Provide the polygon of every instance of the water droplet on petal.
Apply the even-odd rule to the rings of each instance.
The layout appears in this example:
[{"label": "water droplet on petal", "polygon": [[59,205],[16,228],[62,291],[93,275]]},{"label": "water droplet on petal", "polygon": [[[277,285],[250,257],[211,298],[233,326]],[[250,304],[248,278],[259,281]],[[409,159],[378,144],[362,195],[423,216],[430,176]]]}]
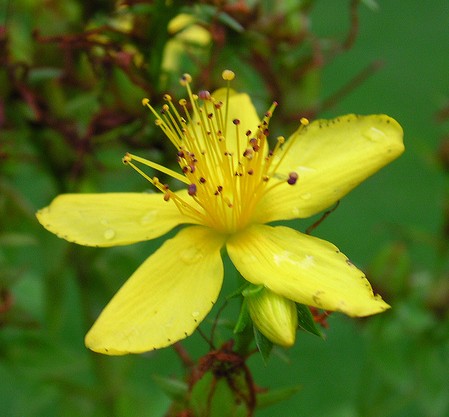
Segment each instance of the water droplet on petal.
[{"label": "water droplet on petal", "polygon": [[152,210],[145,213],[145,214],[140,220],[141,225],[147,225],[155,222],[157,214],[157,212],[156,210]]},{"label": "water droplet on petal", "polygon": [[300,209],[298,207],[294,207],[292,210],[292,214],[295,216],[299,216],[300,212]]},{"label": "water droplet on petal", "polygon": [[194,247],[190,247],[192,248],[184,249],[180,254],[180,259],[186,263],[191,264],[195,263],[199,261],[203,258],[203,253],[198,249]]},{"label": "water droplet on petal", "polygon": [[294,265],[301,266],[298,258],[296,254],[289,251],[284,250],[284,251],[278,253],[274,253],[273,256],[273,260],[277,266],[282,267],[287,267],[290,265]]},{"label": "water droplet on petal", "polygon": [[305,200],[309,200],[311,197],[311,193],[303,193],[305,194],[301,194],[300,197],[301,199]]},{"label": "water droplet on petal", "polygon": [[306,269],[315,266],[315,261],[314,256],[310,255],[306,255],[302,261],[300,262],[300,266]]},{"label": "water droplet on petal", "polygon": [[198,311],[194,311],[193,313],[192,311],[192,316],[193,318],[197,318],[200,314]]},{"label": "water droplet on petal", "polygon": [[107,240],[111,240],[116,236],[116,232],[112,229],[106,229],[104,233],[104,238]]},{"label": "water droplet on petal", "polygon": [[385,133],[380,130],[373,127],[370,127],[370,128],[363,132],[363,136],[364,136],[369,140],[373,142],[378,142],[384,139],[385,137]]}]

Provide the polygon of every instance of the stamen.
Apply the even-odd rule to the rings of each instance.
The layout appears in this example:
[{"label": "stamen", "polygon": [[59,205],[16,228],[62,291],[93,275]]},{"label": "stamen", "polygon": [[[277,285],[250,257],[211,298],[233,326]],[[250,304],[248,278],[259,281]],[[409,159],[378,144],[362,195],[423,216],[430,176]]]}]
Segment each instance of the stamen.
[{"label": "stamen", "polygon": [[229,70],[224,70],[222,73],[222,77],[226,82],[227,80],[226,99],[225,103],[226,107],[225,118],[225,126],[224,135],[226,138],[227,130],[227,124],[228,116],[229,102],[230,82],[235,78],[235,74],[233,71]]},{"label": "stamen", "polygon": [[283,150],[283,151],[273,170],[274,173],[277,170],[284,158],[289,152],[296,138],[309,123],[308,119],[304,118],[299,119],[301,124],[300,126],[296,133],[297,134],[292,135],[290,139],[287,144],[287,148]]},{"label": "stamen", "polygon": [[227,81],[232,81],[235,77],[235,73],[233,71],[229,70],[224,70],[222,73],[222,78]]},{"label": "stamen", "polygon": [[[175,146],[178,163],[182,172],[178,173],[157,163],[129,154],[124,155],[123,162],[131,166],[164,193],[164,200],[173,202],[181,212],[195,219],[194,221],[216,228],[223,232],[235,231],[247,225],[261,197],[269,190],[286,182],[291,185],[297,184],[299,175],[295,172],[290,172],[287,176],[276,172],[293,142],[291,139],[284,147],[285,137],[279,136],[273,149],[268,150],[269,122],[278,103],[274,101],[261,121],[256,131],[247,130],[249,126],[242,126],[243,120],[237,119],[230,120],[231,111],[230,106],[233,100],[230,84],[235,77],[234,71],[226,70],[221,74],[227,85],[224,102],[218,101],[205,89],[193,95],[191,87],[192,78],[188,73],[181,76],[180,83],[186,88],[188,99],[180,99],[177,107],[168,93],[163,96],[165,102],[160,113],[156,112],[148,99],[143,99],[142,104],[148,107],[156,118],[155,122]],[[171,191],[155,177],[151,178],[134,165],[133,160],[181,181],[187,185],[188,202],[178,194]],[[308,119],[302,118],[300,128],[295,136],[308,124]],[[228,135],[227,128],[235,126]]]},{"label": "stamen", "polygon": [[192,82],[192,78],[190,74],[186,73],[184,74],[183,74],[180,80],[180,84],[183,86],[186,86]]},{"label": "stamen", "polygon": [[168,175],[186,184],[189,184],[189,181],[185,177],[174,171],[164,166],[145,159],[129,153],[128,153],[123,157],[122,161],[129,164],[133,160],[134,160],[152,168]]},{"label": "stamen", "polygon": [[188,187],[188,194],[191,196],[196,196],[197,191],[197,187],[196,184],[190,184]]},{"label": "stamen", "polygon": [[288,178],[287,183],[290,185],[295,185],[298,179],[298,174],[295,172],[290,172]]},{"label": "stamen", "polygon": [[209,100],[211,99],[211,95],[209,91],[205,90],[202,90],[198,92],[198,97],[202,100]]}]

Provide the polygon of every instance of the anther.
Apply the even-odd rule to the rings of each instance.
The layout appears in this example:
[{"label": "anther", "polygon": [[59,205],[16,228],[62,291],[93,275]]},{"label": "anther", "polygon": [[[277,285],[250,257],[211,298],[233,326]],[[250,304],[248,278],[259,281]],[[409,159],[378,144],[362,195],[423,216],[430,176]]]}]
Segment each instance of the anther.
[{"label": "anther", "polygon": [[183,107],[187,105],[187,100],[185,99],[180,99],[178,103],[179,103],[179,105]]},{"label": "anther", "polygon": [[198,95],[199,99],[204,100],[209,100],[211,99],[211,95],[209,91],[205,90],[202,90],[198,92]]},{"label": "anther", "polygon": [[307,118],[303,117],[300,119],[300,123],[304,126],[307,126],[309,124],[309,120]]},{"label": "anther", "polygon": [[166,104],[165,103],[162,107],[163,112],[165,112],[169,111],[169,106]]},{"label": "anther", "polygon": [[234,125],[239,125],[240,124],[240,120],[238,119],[234,119],[233,122]]},{"label": "anther", "polygon": [[298,179],[298,174],[295,172],[290,172],[288,178],[287,183],[290,185],[295,185]]},{"label": "anther", "polygon": [[144,106],[148,106],[148,105],[150,102],[151,101],[147,98],[143,98],[142,101],[142,105]]},{"label": "anther", "polygon": [[187,73],[186,73],[184,74],[183,74],[180,80],[180,84],[183,86],[185,86],[190,83],[191,83],[192,79],[191,75]]},{"label": "anther", "polygon": [[122,161],[125,165],[126,164],[132,160],[131,156],[127,153],[122,159]]},{"label": "anther", "polygon": [[172,97],[168,94],[164,94],[163,98],[164,100],[169,102],[172,101]]},{"label": "anther", "polygon": [[243,153],[243,157],[244,157],[250,160],[253,159],[254,155],[254,150],[251,148],[247,148]]},{"label": "anther", "polygon": [[229,70],[224,70],[222,73],[222,78],[226,81],[232,81],[235,77],[235,73],[233,71]]},{"label": "anther", "polygon": [[193,183],[188,186],[188,194],[191,196],[195,196],[197,191],[197,189],[196,184],[193,184]]}]

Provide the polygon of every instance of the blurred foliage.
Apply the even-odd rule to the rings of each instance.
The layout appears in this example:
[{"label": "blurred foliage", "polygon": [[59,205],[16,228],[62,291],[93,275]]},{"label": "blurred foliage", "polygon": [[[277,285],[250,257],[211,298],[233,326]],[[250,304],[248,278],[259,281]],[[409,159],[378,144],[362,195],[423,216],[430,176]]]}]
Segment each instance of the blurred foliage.
[{"label": "blurred foliage", "polygon": [[[254,0],[153,1],[3,0],[0,11],[0,387],[0,416],[109,416],[163,416],[169,411],[170,397],[176,400],[168,415],[180,415],[187,394],[199,414],[208,400],[214,415],[223,416],[223,403],[235,402],[234,415],[246,415],[245,405],[253,406],[252,392],[258,392],[258,416],[281,415],[333,416],[438,417],[449,415],[449,313],[449,131],[447,53],[449,23],[445,0],[435,0],[429,8],[424,2],[298,0],[278,1]],[[33,213],[61,192],[142,191],[147,185],[121,165],[120,158],[128,150],[162,163],[174,162],[140,102],[146,96],[158,107],[165,91],[179,97],[178,77],[184,72],[191,73],[198,88],[218,89],[221,71],[228,67],[237,73],[234,88],[249,92],[262,113],[274,98],[279,102],[272,130],[288,136],[301,116],[313,117],[348,112],[387,112],[405,126],[407,155],[352,193],[319,229],[319,235],[337,243],[368,271],[369,279],[394,309],[380,316],[355,322],[334,314],[327,319],[326,342],[301,333],[293,350],[274,349],[267,365],[257,355],[242,364],[229,353],[229,344],[213,350],[197,333],[178,347],[138,356],[109,358],[86,351],[83,344],[84,334],[113,293],[161,240],[108,250],[74,247],[39,228]],[[209,322],[201,326],[203,335],[214,331],[218,347],[230,338],[230,320],[239,313],[231,301],[215,327],[213,310]],[[202,372],[192,392],[182,374],[192,375],[192,358],[202,358]],[[236,365],[232,381],[217,377],[217,368]],[[228,279],[225,295],[235,290]],[[311,224],[296,223],[302,231]]]}]

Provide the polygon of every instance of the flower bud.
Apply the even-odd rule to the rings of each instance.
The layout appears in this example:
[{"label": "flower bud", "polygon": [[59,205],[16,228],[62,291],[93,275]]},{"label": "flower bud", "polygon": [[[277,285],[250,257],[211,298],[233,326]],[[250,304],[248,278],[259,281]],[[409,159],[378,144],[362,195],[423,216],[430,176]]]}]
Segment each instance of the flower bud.
[{"label": "flower bud", "polygon": [[251,294],[246,297],[248,307],[251,319],[259,331],[273,343],[281,346],[288,347],[292,346],[295,341],[296,332],[298,323],[296,306],[294,302],[267,289],[263,288],[262,290]]}]

